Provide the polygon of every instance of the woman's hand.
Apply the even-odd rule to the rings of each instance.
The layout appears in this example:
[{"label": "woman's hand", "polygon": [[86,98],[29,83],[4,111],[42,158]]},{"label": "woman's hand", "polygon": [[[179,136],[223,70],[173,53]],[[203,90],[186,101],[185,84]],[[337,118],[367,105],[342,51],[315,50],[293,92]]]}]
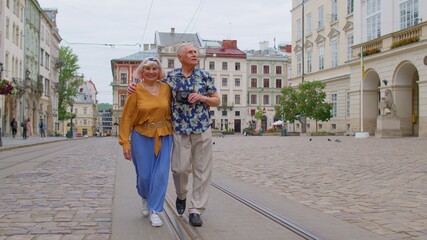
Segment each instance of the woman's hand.
[{"label": "woman's hand", "polygon": [[132,83],[128,85],[127,92],[129,95],[135,92],[136,88],[136,84],[134,83]]},{"label": "woman's hand", "polygon": [[130,149],[126,150],[123,150],[123,154],[125,159],[131,161],[132,160],[131,151]]}]

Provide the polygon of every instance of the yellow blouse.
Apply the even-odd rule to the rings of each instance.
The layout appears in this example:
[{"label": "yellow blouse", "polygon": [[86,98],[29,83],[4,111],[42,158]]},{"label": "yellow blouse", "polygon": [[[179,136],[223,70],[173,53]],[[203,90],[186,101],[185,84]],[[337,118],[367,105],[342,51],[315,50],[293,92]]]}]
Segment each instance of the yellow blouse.
[{"label": "yellow blouse", "polygon": [[119,137],[119,144],[126,150],[130,149],[130,135],[133,129],[142,135],[156,138],[155,149],[156,156],[160,152],[161,143],[160,136],[172,135],[171,112],[171,92],[169,87],[167,84],[160,82],[159,92],[157,96],[152,95],[151,93],[139,84],[136,87],[135,93],[128,95],[123,110],[120,124]]}]

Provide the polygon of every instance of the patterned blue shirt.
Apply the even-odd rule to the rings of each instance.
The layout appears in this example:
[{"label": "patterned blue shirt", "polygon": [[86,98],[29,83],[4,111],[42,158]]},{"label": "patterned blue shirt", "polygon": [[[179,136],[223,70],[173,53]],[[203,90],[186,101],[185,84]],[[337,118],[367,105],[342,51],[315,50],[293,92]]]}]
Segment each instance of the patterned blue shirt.
[{"label": "patterned blue shirt", "polygon": [[176,101],[177,91],[189,90],[207,96],[216,92],[217,90],[209,73],[196,67],[188,78],[181,74],[182,68],[175,69],[169,72],[164,80],[170,87],[172,92],[172,121],[175,133],[182,135],[188,135],[194,133],[204,133],[210,126],[209,105],[199,101],[193,104],[189,104],[181,103]]}]

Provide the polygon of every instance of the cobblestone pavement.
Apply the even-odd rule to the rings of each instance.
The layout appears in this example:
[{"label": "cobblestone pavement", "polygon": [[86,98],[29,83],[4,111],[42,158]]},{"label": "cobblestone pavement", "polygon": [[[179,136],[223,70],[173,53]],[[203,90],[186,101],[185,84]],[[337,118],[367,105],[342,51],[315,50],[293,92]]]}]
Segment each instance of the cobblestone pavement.
[{"label": "cobblestone pavement", "polygon": [[410,239],[427,239],[427,162],[426,158],[427,138],[413,138],[379,139],[373,137],[362,139],[357,139],[349,136],[331,137],[311,137],[243,136],[238,135],[221,138],[215,138],[214,153],[214,169],[219,170],[253,184],[267,188],[274,192],[295,201],[366,229],[374,233],[393,240]]},{"label": "cobblestone pavement", "polygon": [[92,139],[77,141],[83,143],[78,151],[59,152],[56,158],[44,161],[31,170],[13,173],[7,177],[1,179],[0,188],[0,240],[96,240],[110,239],[112,205],[114,188],[117,140],[107,138],[103,140]]}]

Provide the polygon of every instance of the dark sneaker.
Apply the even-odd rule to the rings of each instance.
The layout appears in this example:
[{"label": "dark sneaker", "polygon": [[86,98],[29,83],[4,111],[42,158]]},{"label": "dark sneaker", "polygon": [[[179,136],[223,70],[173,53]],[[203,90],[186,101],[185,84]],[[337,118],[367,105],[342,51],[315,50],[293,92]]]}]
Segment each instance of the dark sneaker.
[{"label": "dark sneaker", "polygon": [[178,197],[176,200],[176,209],[178,213],[178,214],[182,215],[185,211],[186,205],[186,199],[182,200],[181,201]]},{"label": "dark sneaker", "polygon": [[189,216],[189,221],[191,225],[197,227],[201,227],[203,223],[202,218],[201,220],[200,214],[195,213],[191,213]]}]

